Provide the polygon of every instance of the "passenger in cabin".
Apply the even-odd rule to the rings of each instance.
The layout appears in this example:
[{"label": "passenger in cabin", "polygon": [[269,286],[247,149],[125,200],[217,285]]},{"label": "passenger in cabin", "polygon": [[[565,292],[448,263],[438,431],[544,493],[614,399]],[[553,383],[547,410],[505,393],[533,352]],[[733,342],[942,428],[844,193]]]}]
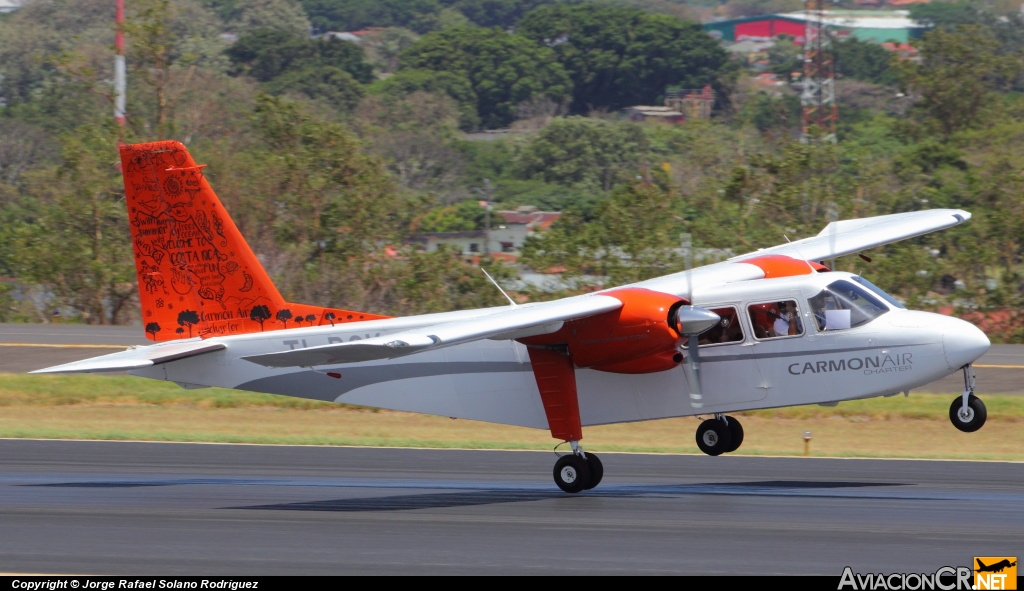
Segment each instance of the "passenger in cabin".
[{"label": "passenger in cabin", "polygon": [[771,303],[767,304],[757,304],[749,306],[749,313],[754,334],[755,337],[759,339],[771,338],[773,335],[773,326],[776,319],[780,317],[780,311],[777,304]]},{"label": "passenger in cabin", "polygon": [[742,330],[739,324],[737,314],[734,308],[725,308],[713,309],[712,311],[719,315],[721,319],[719,323],[704,333],[700,335],[699,344],[702,345],[738,342],[743,340],[743,335]]},{"label": "passenger in cabin", "polygon": [[749,312],[755,336],[759,339],[765,339],[798,335],[803,334],[803,329],[796,303],[793,299],[775,303],[757,304],[749,306]]},{"label": "passenger in cabin", "polygon": [[779,308],[781,312],[775,320],[773,324],[773,336],[777,337],[786,336],[793,336],[803,334],[802,326],[796,306],[796,302],[792,300],[779,302]]}]

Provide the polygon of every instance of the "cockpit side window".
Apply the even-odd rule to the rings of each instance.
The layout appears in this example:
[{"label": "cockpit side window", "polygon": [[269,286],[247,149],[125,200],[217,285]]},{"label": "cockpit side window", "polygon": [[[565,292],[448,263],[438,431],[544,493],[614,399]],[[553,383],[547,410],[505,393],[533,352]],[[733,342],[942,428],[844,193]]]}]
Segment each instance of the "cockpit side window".
[{"label": "cockpit side window", "polygon": [[841,279],[830,284],[809,300],[818,331],[840,330],[858,327],[868,323],[890,310],[887,306],[872,293],[862,286]]},{"label": "cockpit side window", "polygon": [[744,340],[743,332],[739,322],[738,314],[736,308],[732,307],[725,307],[721,308],[714,308],[710,309],[721,317],[721,321],[714,327],[699,336],[699,346],[718,344],[740,342]]},{"label": "cockpit side window", "polygon": [[799,309],[795,300],[785,300],[781,301],[749,305],[748,311],[755,338],[765,339],[803,335],[803,330],[802,322],[800,318]]},{"label": "cockpit side window", "polygon": [[852,276],[851,279],[866,287],[880,297],[884,299],[895,308],[906,309],[905,306],[883,290],[866,279],[859,276]]}]

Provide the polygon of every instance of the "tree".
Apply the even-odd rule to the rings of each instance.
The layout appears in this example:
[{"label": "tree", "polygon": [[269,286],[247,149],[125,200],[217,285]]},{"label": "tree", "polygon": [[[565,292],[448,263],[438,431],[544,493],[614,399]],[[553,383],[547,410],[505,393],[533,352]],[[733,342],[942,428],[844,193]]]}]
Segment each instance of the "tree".
[{"label": "tree", "polygon": [[544,96],[555,102],[562,102],[569,96],[570,82],[563,69],[557,62],[553,51],[526,38],[494,28],[488,29],[455,27],[426,35],[400,55],[400,69],[419,69],[451,72],[468,80],[476,97],[476,108],[484,127],[491,128],[506,126],[515,120],[517,106],[536,97]]},{"label": "tree", "polygon": [[573,83],[571,113],[585,114],[592,110],[616,110],[631,105],[656,103],[668,87],[699,88],[709,84],[715,88],[721,101],[726,99],[735,69],[724,49],[697,24],[664,15],[647,14],[638,10],[589,4],[559,5],[540,7],[526,15],[517,26],[517,32],[552,49]]},{"label": "tree", "polygon": [[419,69],[407,69],[398,72],[392,76],[374,83],[368,89],[369,94],[389,97],[395,100],[407,97],[415,92],[422,92],[447,95],[457,103],[459,111],[459,128],[465,131],[472,131],[479,126],[480,120],[477,110],[477,96],[468,78],[458,73]]},{"label": "tree", "polygon": [[[390,271],[389,288],[394,290],[394,297],[398,300],[400,309],[415,314],[438,310],[464,309],[505,304],[504,298],[479,269],[464,263],[462,253],[453,248],[441,248],[432,252],[407,252],[405,261],[397,261]],[[514,270],[499,263],[490,265],[488,260],[480,262],[499,283],[514,278]]]},{"label": "tree", "polygon": [[767,50],[767,70],[777,75],[783,80],[790,80],[794,72],[803,73],[803,47],[794,43],[791,37],[787,35],[780,35],[779,39]]},{"label": "tree", "polygon": [[200,320],[197,312],[192,310],[184,310],[178,314],[177,323],[181,326],[187,327],[190,339],[192,336],[192,327],[200,322]]},{"label": "tree", "polygon": [[931,28],[954,30],[963,25],[980,25],[987,24],[993,20],[991,16],[987,15],[972,2],[940,2],[925,4],[918,4],[910,6],[910,17],[915,21]]},{"label": "tree", "polygon": [[612,122],[596,119],[577,117],[557,118],[534,136],[516,152],[513,169],[523,178],[534,179],[570,187],[585,187],[608,192],[624,173],[636,176],[645,160],[647,140],[641,127],[631,122]]},{"label": "tree", "polygon": [[373,80],[372,67],[366,62],[362,49],[352,42],[332,38],[324,40],[311,39],[280,30],[270,29],[260,29],[242,36],[225,51],[235,67],[235,73],[243,73],[251,76],[262,82],[267,82],[289,72],[318,67],[331,67],[343,70],[359,83],[366,84]]},{"label": "tree", "polygon": [[308,36],[312,25],[299,4],[291,0],[249,0],[243,3],[235,4],[235,9],[228,19],[235,33],[242,34],[262,29],[276,29],[302,36]]},{"label": "tree", "polygon": [[275,316],[276,320],[283,323],[286,329],[288,320],[292,319],[293,313],[288,309],[282,309],[277,312]]},{"label": "tree", "polygon": [[332,327],[334,326],[334,321],[336,317],[335,313],[330,311],[325,313],[324,318],[330,322]]},{"label": "tree", "polygon": [[467,231],[484,229],[486,212],[476,200],[467,200],[458,204],[432,209],[423,217],[419,230],[423,232],[444,232]]},{"label": "tree", "polygon": [[155,322],[151,322],[146,324],[145,329],[146,332],[153,335],[154,341],[157,333],[161,330],[160,325]]},{"label": "tree", "polygon": [[318,65],[311,65],[297,70],[289,70],[268,82],[265,89],[272,94],[282,94],[288,92],[300,92],[310,97],[323,99],[345,114],[355,109],[364,95],[363,87],[347,72],[334,66]]},{"label": "tree", "polygon": [[725,8],[729,17],[734,18],[791,12],[797,11],[803,9],[803,4],[802,0],[731,0]]},{"label": "tree", "polygon": [[399,54],[409,47],[411,47],[421,36],[408,29],[401,27],[388,27],[377,36],[374,43],[370,44],[366,47],[369,59],[381,73],[393,73],[397,70],[399,63]]},{"label": "tree", "polygon": [[893,67],[893,55],[878,44],[864,41],[854,38],[850,38],[835,44],[836,74],[878,84],[893,86],[899,81],[897,70]]},{"label": "tree", "polygon": [[508,30],[514,28],[524,15],[537,7],[554,3],[557,0],[458,0],[454,5],[458,10],[477,26],[486,27],[497,27]]},{"label": "tree", "polygon": [[442,4],[436,0],[348,0],[341,2],[334,0],[302,0],[302,4],[316,31],[323,32],[332,30],[343,31],[353,31],[372,26],[392,27],[396,26],[408,28],[422,34],[434,29]]},{"label": "tree", "polygon": [[61,137],[61,165],[50,165],[36,170],[19,184],[29,198],[0,207],[4,214],[5,227],[1,230],[0,251],[9,249],[7,261],[0,262],[21,279],[46,284],[57,300],[54,304],[76,308],[90,323],[105,324],[125,321],[125,305],[136,297],[136,275],[127,228],[127,213],[123,204],[123,182],[114,166],[117,129],[111,121],[104,125],[85,124]]},{"label": "tree", "polygon": [[256,305],[251,309],[249,317],[250,319],[259,323],[261,328],[261,333],[264,329],[264,322],[272,317],[269,308],[265,305]]},{"label": "tree", "polygon": [[746,98],[741,110],[742,117],[754,125],[761,133],[777,130],[788,132],[795,129],[799,129],[801,122],[801,106],[799,97],[791,94],[776,98],[763,91],[759,91],[754,96]]},{"label": "tree", "polygon": [[976,26],[963,26],[954,31],[938,29],[926,34],[919,44],[920,62],[899,62],[903,83],[916,94],[915,109],[921,119],[938,129],[944,135],[981,125],[999,104],[996,94],[998,90],[1008,87],[1024,67],[1021,54],[999,54],[999,41],[990,36],[987,31]]},{"label": "tree", "polygon": [[171,136],[174,111],[178,101],[189,88],[197,68],[203,66],[220,65],[222,44],[217,40],[218,29],[216,17],[194,1],[141,0],[130,3],[124,27],[125,36],[130,49],[127,53],[129,61],[129,71],[141,78],[145,86],[152,90],[152,99],[138,100],[138,93],[129,96],[131,102],[128,114],[128,123],[140,134],[147,129],[154,129],[159,137]]},{"label": "tree", "polygon": [[359,105],[352,123],[365,140],[369,152],[382,158],[386,166],[400,186],[419,191],[428,191],[445,195],[458,195],[462,190],[461,176],[465,159],[457,148],[458,107],[447,95],[422,92],[414,92],[408,95],[394,96],[384,94],[369,96]]},{"label": "tree", "polygon": [[599,204],[593,222],[586,223],[576,214],[564,215],[544,234],[527,240],[522,260],[533,268],[542,269],[558,266],[566,269],[565,276],[570,279],[591,275],[606,277],[608,286],[626,284],[680,270],[683,262],[678,250],[681,232],[686,231],[682,215],[684,211],[681,196],[672,188],[645,182],[635,182],[618,186],[608,198]]}]

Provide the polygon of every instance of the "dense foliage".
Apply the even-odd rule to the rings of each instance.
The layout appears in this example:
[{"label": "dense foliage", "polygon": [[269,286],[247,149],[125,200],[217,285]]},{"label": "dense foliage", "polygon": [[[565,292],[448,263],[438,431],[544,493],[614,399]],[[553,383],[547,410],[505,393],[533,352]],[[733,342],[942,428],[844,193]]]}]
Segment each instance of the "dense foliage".
[{"label": "dense foliage", "polygon": [[[967,225],[872,252],[873,263],[847,256],[837,266],[861,272],[916,307],[1014,310],[1024,303],[1024,81],[1024,22],[1014,13],[995,11],[995,3],[936,2],[912,9],[933,27],[917,44],[919,60],[896,60],[876,45],[851,40],[837,44],[839,144],[800,143],[799,88],[763,84],[683,15],[713,4],[642,0],[621,4],[527,0],[138,0],[131,3],[125,30],[128,46],[128,119],[124,129],[112,124],[112,7],[105,0],[30,0],[21,10],[0,17],[0,276],[0,320],[44,320],[55,308],[89,322],[138,322],[133,269],[115,148],[117,143],[172,138],[186,143],[286,297],[298,301],[399,315],[504,302],[482,274],[455,251],[420,252],[411,237],[418,232],[477,230],[494,221],[493,211],[527,205],[566,212],[550,231],[530,238],[519,262],[530,269],[560,271],[568,293],[636,280],[816,233],[831,220],[940,207],[963,207],[975,216]],[[711,83],[719,99],[713,119],[676,125],[630,121],[615,114],[623,105],[659,104],[668,87],[698,88]],[[766,64],[785,81],[799,65],[799,48],[781,41]],[[791,9],[789,0],[729,0],[720,16]],[[361,44],[309,36],[314,31],[364,29]],[[1024,341],[1024,318],[1000,328],[999,338]],[[490,264],[499,279],[515,275],[513,266]],[[521,299],[558,296],[523,288]],[[468,135],[463,132],[496,128],[512,131]]]},{"label": "dense foliage", "polygon": [[551,48],[573,81],[571,109],[573,113],[585,114],[592,110],[614,110],[637,104],[652,104],[663,96],[668,86],[695,89],[712,84],[723,98],[729,80],[727,53],[695,23],[631,9],[582,4],[544,7],[531,12],[520,21],[517,32]]},{"label": "dense foliage", "polygon": [[401,67],[451,73],[468,81],[475,97],[477,114],[486,128],[503,127],[515,120],[517,106],[538,99],[546,99],[556,103],[564,100],[570,94],[570,81],[550,49],[534,43],[524,37],[509,34],[498,28],[455,27],[427,35],[400,56]]}]

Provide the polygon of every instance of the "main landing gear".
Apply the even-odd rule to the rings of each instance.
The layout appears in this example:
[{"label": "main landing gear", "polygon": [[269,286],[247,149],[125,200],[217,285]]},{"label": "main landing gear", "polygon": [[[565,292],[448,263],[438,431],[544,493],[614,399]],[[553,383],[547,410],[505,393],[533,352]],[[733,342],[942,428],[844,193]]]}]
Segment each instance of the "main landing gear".
[{"label": "main landing gear", "polygon": [[566,493],[576,493],[596,487],[602,479],[604,471],[603,464],[596,454],[584,452],[578,441],[570,441],[574,453],[560,457],[556,462],[553,470],[553,474],[556,485]]},{"label": "main landing gear", "polygon": [[950,420],[956,428],[964,432],[973,432],[979,430],[987,420],[987,410],[981,399],[977,398],[974,394],[975,381],[976,377],[972,366],[969,364],[962,367],[964,377],[965,387],[961,396],[953,400],[949,412]]},{"label": "main landing gear", "polygon": [[696,434],[696,443],[700,450],[708,455],[715,456],[725,453],[736,451],[742,443],[744,436],[743,428],[736,418],[718,413],[714,418],[705,420],[699,425]]}]

